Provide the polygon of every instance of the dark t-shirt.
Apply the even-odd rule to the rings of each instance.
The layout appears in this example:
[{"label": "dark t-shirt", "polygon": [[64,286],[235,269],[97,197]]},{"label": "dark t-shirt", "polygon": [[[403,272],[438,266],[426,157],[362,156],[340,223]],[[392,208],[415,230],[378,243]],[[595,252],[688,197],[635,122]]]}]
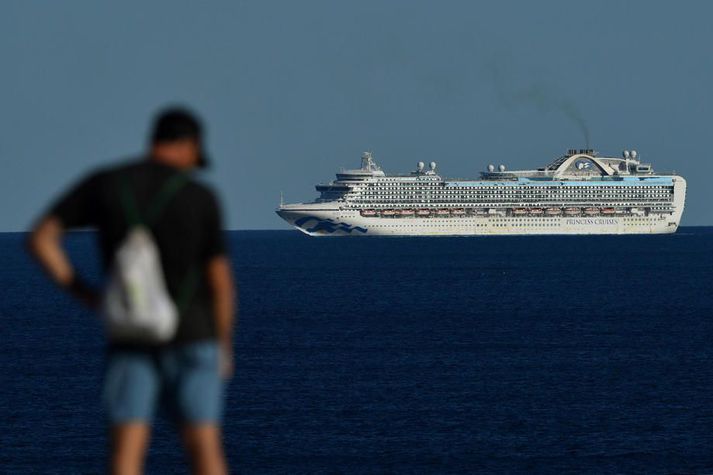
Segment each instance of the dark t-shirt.
[{"label": "dark t-shirt", "polygon": [[[205,276],[206,265],[209,259],[226,253],[220,208],[215,195],[208,187],[192,179],[171,195],[149,227],[158,247],[167,287],[175,302],[188,293],[191,298],[179,318],[179,324],[173,344],[216,338],[211,295]],[[98,231],[99,242],[105,271],[111,267],[116,249],[120,246],[131,226],[122,201],[122,186],[130,188],[140,214],[144,215],[154,204],[160,189],[180,171],[176,169],[147,159],[91,173],[68,191],[51,207],[49,214],[59,218],[66,228],[95,227]],[[132,343],[113,341],[115,345]],[[191,279],[191,272],[200,278]],[[196,284],[186,284],[191,280]]]}]

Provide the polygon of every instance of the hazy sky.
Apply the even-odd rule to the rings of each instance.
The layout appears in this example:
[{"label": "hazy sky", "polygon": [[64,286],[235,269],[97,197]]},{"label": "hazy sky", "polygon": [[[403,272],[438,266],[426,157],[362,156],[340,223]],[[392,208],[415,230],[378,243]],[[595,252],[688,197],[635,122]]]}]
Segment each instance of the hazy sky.
[{"label": "hazy sky", "polygon": [[713,167],[708,149],[713,114],[712,2],[596,1],[372,1],[132,2],[7,0],[0,7],[0,230],[24,230],[51,197],[90,168],[141,152],[150,118],[155,109],[174,102],[194,106],[209,125],[208,146],[216,166],[205,178],[215,184],[224,200],[228,227],[243,229],[288,228],[273,212],[282,190],[287,201],[312,200],[315,183],[330,180],[339,168],[358,166],[361,152],[370,149],[386,172],[409,172],[418,160],[438,162],[441,174],[451,177],[475,177],[489,163],[528,168],[542,166],[571,147],[585,147],[584,126],[588,131],[592,148],[618,156],[623,148],[635,149],[658,170],[676,170],[689,181],[683,225],[710,225]]}]

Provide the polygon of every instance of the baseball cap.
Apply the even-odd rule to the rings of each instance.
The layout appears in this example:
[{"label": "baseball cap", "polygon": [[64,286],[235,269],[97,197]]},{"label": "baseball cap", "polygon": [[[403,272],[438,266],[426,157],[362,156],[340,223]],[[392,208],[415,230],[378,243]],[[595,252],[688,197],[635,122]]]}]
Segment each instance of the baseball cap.
[{"label": "baseball cap", "polygon": [[152,143],[175,141],[185,139],[193,139],[199,144],[200,150],[198,166],[204,168],[209,165],[208,157],[203,148],[202,137],[203,139],[203,127],[201,121],[196,114],[185,108],[181,107],[170,107],[159,112],[154,120],[153,131],[151,137]]}]

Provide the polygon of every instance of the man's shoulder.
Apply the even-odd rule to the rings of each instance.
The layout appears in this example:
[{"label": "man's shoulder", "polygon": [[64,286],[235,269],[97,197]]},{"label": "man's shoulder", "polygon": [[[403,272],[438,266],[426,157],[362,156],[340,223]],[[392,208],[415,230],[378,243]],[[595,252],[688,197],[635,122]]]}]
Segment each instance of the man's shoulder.
[{"label": "man's shoulder", "polygon": [[133,158],[131,159],[122,159],[116,162],[97,167],[90,171],[85,177],[90,180],[103,181],[103,180],[112,179],[125,173],[125,172],[141,168],[144,163],[143,160]]},{"label": "man's shoulder", "polygon": [[192,196],[199,200],[206,205],[211,206],[218,206],[219,201],[215,189],[209,184],[197,177],[190,177],[187,184],[187,191],[192,194]]}]

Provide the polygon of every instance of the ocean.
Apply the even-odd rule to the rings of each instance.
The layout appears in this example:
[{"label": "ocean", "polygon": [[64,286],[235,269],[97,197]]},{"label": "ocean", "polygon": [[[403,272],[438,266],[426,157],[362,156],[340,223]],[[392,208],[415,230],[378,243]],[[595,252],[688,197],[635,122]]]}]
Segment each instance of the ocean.
[{"label": "ocean", "polygon": [[[236,373],[228,388],[225,427],[226,450],[234,473],[713,473],[713,228],[681,228],[676,235],[431,238],[309,238],[295,231],[233,232],[228,234],[240,292],[240,320],[236,338]],[[0,239],[0,423],[0,473],[96,473],[104,471],[107,442],[99,400],[104,349],[100,322],[53,287],[22,251],[22,234],[1,234]],[[148,473],[185,473],[185,460],[171,423],[158,419],[148,461]],[[74,233],[67,237],[67,247],[86,276],[100,279],[92,233]]]}]

